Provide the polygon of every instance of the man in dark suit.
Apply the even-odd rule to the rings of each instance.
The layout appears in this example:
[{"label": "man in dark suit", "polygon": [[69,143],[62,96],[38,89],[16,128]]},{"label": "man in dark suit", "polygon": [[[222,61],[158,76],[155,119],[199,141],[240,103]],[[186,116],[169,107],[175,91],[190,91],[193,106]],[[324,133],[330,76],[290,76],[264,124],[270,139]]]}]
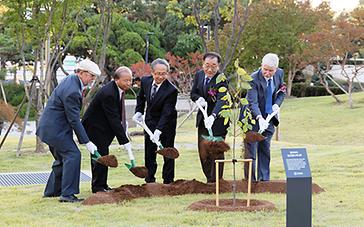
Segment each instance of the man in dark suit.
[{"label": "man in dark suit", "polygon": [[[124,147],[128,152],[132,165],[135,165],[135,160],[131,149],[131,145],[126,135],[125,105],[124,98],[125,92],[131,87],[132,81],[132,71],[127,67],[123,66],[118,68],[115,72],[113,79],[114,79],[100,89],[95,96],[83,117],[82,123],[90,139],[97,147],[99,153],[103,156],[109,154],[109,147],[116,135],[119,144],[124,146]],[[107,181],[108,167],[100,164],[91,159],[92,178],[92,182],[91,184],[93,193],[110,191],[112,189],[108,186]]]},{"label": "man in dark suit", "polygon": [[[266,120],[268,115],[277,110],[278,113],[285,96],[285,86],[283,81],[284,75],[282,69],[278,68],[279,60],[278,56],[276,54],[268,53],[263,57],[261,67],[260,69],[251,75],[253,79],[250,83],[252,88],[247,93],[247,100],[250,103],[242,108],[241,115],[242,117],[245,108],[249,108],[252,114],[253,119],[257,120],[259,124],[254,124],[252,130],[258,132],[262,132],[266,139],[260,142],[249,143],[245,141],[245,158],[249,158],[253,159],[253,163],[252,180],[255,181],[270,181],[270,142],[275,130],[273,126],[278,126],[279,122],[279,114],[275,115],[269,122]],[[245,178],[248,179],[248,165],[245,163],[244,168]],[[258,154],[257,175],[257,179],[255,173],[256,157]]]},{"label": "man in dark suit", "polygon": [[80,120],[80,112],[82,104],[82,91],[85,86],[91,84],[95,77],[101,74],[99,67],[93,62],[87,59],[82,61],[78,64],[76,74],[67,76],[53,91],[42,114],[37,130],[36,134],[44,143],[48,144],[51,152],[55,160],[52,166],[52,171],[48,180],[44,193],[44,197],[51,197],[60,196],[60,202],[79,202],[83,200],[78,198],[74,195],[79,193],[80,166],[81,158],[81,154],[76,144],[73,139],[73,131],[75,132],[80,144],[86,144],[87,149],[92,154],[97,150],[96,146],[90,141]]},{"label": "man in dark suit", "polygon": [[[227,94],[224,92],[219,92],[220,87],[227,87],[227,82],[221,82],[216,85],[216,79],[219,74],[219,68],[221,60],[220,55],[214,52],[208,52],[203,57],[203,70],[197,72],[194,79],[191,94],[191,98],[194,102],[198,102],[201,106],[205,107],[207,103],[207,113],[209,117],[203,121],[203,115],[201,111],[198,112],[196,122],[196,126],[198,129],[198,147],[200,160],[203,172],[206,178],[208,183],[215,182],[216,176],[215,171],[215,160],[220,159],[224,159],[224,153],[213,157],[205,151],[201,145],[203,138],[202,136],[208,136],[208,132],[205,125],[212,127],[213,136],[220,136],[224,138],[226,137],[228,125],[224,125],[224,118],[218,115],[225,103],[220,99]],[[224,163],[219,163],[219,178],[220,180],[223,176]]]},{"label": "man in dark suit", "polygon": [[[152,76],[143,77],[141,81],[141,88],[137,98],[137,104],[133,118],[135,120],[139,122],[143,120],[144,109],[145,111],[145,122],[149,129],[154,133],[151,138],[145,131],[145,165],[148,170],[148,176],[144,179],[148,183],[156,182],[155,174],[157,169],[156,156],[157,145],[151,141],[160,141],[164,147],[174,147],[174,142],[176,133],[177,113],[175,108],[177,100],[178,90],[167,79],[169,69],[169,65],[166,60],[158,58],[151,63],[152,73],[151,71]],[[174,159],[164,157],[164,162],[162,174],[163,179],[163,183],[168,184],[174,182]]]}]

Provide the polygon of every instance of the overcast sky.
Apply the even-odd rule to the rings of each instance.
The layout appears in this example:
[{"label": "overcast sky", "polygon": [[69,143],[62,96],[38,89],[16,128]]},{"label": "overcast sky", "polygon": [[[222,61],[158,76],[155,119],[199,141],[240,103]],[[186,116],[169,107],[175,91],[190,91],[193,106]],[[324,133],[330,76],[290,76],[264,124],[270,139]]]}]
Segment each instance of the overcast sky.
[{"label": "overcast sky", "polygon": [[[331,8],[335,11],[338,12],[340,12],[344,10],[349,12],[350,11],[357,7],[359,4],[359,0],[329,0]],[[323,0],[311,0],[312,6],[315,7],[319,5]]]}]

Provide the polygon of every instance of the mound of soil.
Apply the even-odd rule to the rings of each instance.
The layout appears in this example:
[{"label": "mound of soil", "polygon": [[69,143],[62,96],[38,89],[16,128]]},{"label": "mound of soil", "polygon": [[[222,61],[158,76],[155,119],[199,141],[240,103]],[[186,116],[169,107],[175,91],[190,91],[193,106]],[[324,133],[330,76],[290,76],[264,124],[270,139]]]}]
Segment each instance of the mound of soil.
[{"label": "mound of soil", "polygon": [[250,200],[250,205],[249,207],[245,206],[247,205],[247,200],[236,199],[235,202],[235,206],[233,206],[233,200],[231,199],[223,199],[219,200],[219,205],[217,208],[215,200],[203,200],[192,203],[188,208],[189,210],[200,211],[234,211],[232,212],[239,211],[269,211],[274,210],[276,209],[273,203],[263,200]]},{"label": "mound of soil", "polygon": [[[166,184],[152,183],[140,185],[123,185],[109,192],[99,192],[91,196],[84,201],[83,202],[84,205],[91,205],[107,203],[116,203],[141,197],[170,196],[189,194],[196,194],[200,193],[211,194],[215,194],[215,183],[205,183],[194,180],[178,180],[170,184]],[[284,180],[279,181],[252,182],[252,193],[261,193],[265,192],[276,193],[285,193],[286,185]],[[232,192],[233,181],[220,180],[219,189],[221,193]],[[236,182],[236,188],[237,192],[247,192],[247,181],[240,180]],[[319,193],[325,191],[316,184],[312,184],[312,193]]]}]

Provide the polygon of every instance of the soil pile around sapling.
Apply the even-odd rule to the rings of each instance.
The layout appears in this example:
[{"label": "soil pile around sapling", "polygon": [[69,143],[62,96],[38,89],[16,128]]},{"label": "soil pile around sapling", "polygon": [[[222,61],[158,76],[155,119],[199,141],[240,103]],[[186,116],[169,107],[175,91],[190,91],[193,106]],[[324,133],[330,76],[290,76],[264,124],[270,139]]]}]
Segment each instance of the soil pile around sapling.
[{"label": "soil pile around sapling", "polygon": [[[178,180],[170,184],[151,183],[140,185],[123,185],[109,192],[99,192],[86,199],[83,203],[85,205],[91,205],[107,203],[118,203],[136,198],[147,197],[170,196],[189,194],[198,194],[202,193],[207,194],[214,194],[216,189],[215,187],[215,183],[205,183],[195,180]],[[275,181],[255,182],[252,183],[252,193],[263,193],[267,192],[272,193],[285,193],[286,187],[286,182],[282,180],[278,181],[274,180]],[[232,192],[233,181],[220,180],[219,185],[219,189],[220,193]],[[247,192],[247,181],[240,180],[236,182],[236,192]],[[316,194],[325,190],[316,184],[312,184],[312,193]]]}]

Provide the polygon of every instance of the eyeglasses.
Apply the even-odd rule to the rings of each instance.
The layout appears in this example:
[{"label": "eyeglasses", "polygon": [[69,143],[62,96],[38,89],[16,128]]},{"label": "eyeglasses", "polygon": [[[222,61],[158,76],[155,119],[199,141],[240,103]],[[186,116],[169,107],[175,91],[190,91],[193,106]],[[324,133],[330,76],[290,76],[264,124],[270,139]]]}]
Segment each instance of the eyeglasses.
[{"label": "eyeglasses", "polygon": [[152,73],[158,76],[165,76],[169,73],[167,72],[154,72]]},{"label": "eyeglasses", "polygon": [[219,65],[213,64],[203,64],[203,67],[207,69],[216,69],[218,66]]}]

